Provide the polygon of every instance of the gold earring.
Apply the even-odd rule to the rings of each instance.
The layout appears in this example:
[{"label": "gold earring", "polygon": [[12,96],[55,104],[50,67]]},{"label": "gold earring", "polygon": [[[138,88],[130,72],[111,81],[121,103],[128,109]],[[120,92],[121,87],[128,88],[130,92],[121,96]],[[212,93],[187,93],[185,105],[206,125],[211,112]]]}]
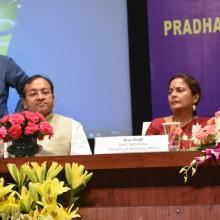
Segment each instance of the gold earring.
[{"label": "gold earring", "polygon": [[197,111],[196,110],[196,105],[194,103],[192,107],[193,112]]}]

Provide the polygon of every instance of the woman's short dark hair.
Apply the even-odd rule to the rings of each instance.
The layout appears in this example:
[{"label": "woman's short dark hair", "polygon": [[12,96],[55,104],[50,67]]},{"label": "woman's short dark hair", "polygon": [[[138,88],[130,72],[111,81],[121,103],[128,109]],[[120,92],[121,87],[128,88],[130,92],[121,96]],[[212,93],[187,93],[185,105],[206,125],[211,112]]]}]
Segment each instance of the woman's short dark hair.
[{"label": "woman's short dark hair", "polygon": [[198,94],[199,96],[199,98],[196,104],[198,104],[200,100],[201,94],[201,90],[199,82],[192,76],[184,73],[179,73],[174,75],[170,78],[168,86],[169,87],[171,83],[174,79],[180,78],[184,80],[185,82],[189,87],[192,93],[192,95],[194,95]]},{"label": "woman's short dark hair", "polygon": [[21,95],[24,99],[26,95],[25,92],[25,90],[24,89],[26,85],[30,84],[36,79],[41,78],[45,80],[49,83],[52,95],[54,95],[54,86],[51,80],[48,78],[42,75],[33,75],[29,77],[24,84],[22,88]]}]

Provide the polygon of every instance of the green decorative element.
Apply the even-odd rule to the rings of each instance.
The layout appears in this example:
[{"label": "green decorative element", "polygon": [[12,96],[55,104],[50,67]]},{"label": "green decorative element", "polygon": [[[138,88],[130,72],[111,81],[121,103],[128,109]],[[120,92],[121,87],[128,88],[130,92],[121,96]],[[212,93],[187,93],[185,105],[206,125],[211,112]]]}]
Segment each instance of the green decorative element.
[{"label": "green decorative element", "polygon": [[197,150],[203,150],[208,149],[212,149],[216,148],[216,142],[211,142],[213,143],[206,144],[202,144],[199,146],[198,146]]},{"label": "green decorative element", "polygon": [[14,28],[15,24],[16,17],[17,13],[17,8],[19,1],[10,1],[8,2],[0,3],[0,32],[5,31],[7,31],[13,28]]},{"label": "green decorative element", "polygon": [[213,143],[206,144],[202,144],[198,146],[193,147],[187,150],[190,151],[196,151],[208,149],[212,149],[216,148],[216,142],[211,142]]},{"label": "green decorative element", "polygon": [[7,55],[8,50],[12,35],[13,34],[8,34],[10,35],[0,36],[0,54],[3,55]]},{"label": "green decorative element", "polygon": [[13,34],[9,34],[5,35],[6,34],[1,32],[11,31],[16,25],[16,18],[18,9],[20,6],[19,4],[20,0],[7,0],[9,1],[0,2],[0,54],[3,55],[7,55],[8,50],[10,43],[12,35]]},{"label": "green decorative element", "polygon": [[185,166],[182,168],[181,169],[179,172],[179,174],[183,174],[184,178],[184,182],[185,184],[187,183],[190,176],[194,176],[195,175],[197,170],[198,164],[195,163],[189,166]]}]

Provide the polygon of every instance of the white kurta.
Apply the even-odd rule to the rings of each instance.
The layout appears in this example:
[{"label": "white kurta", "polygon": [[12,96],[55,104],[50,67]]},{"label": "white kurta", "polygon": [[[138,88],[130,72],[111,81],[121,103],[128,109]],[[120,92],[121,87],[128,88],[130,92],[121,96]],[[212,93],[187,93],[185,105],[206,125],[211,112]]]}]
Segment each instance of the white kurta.
[{"label": "white kurta", "polygon": [[38,141],[39,144],[43,146],[43,150],[38,154],[35,156],[44,156],[67,155],[87,155],[91,154],[91,150],[86,136],[82,126],[81,123],[71,118],[65,117],[64,116],[52,113],[46,117],[47,120],[54,130],[54,136],[50,139],[46,136],[43,141]]}]

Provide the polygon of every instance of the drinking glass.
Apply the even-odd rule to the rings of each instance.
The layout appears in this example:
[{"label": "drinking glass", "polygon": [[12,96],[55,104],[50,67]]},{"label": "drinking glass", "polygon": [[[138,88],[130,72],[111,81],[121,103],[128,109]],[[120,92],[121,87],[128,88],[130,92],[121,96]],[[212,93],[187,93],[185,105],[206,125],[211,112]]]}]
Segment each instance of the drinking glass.
[{"label": "drinking glass", "polygon": [[162,123],[164,127],[165,134],[169,135],[168,136],[169,144],[169,151],[179,151],[180,149],[180,132],[181,134],[180,122],[164,122],[166,123]]}]

